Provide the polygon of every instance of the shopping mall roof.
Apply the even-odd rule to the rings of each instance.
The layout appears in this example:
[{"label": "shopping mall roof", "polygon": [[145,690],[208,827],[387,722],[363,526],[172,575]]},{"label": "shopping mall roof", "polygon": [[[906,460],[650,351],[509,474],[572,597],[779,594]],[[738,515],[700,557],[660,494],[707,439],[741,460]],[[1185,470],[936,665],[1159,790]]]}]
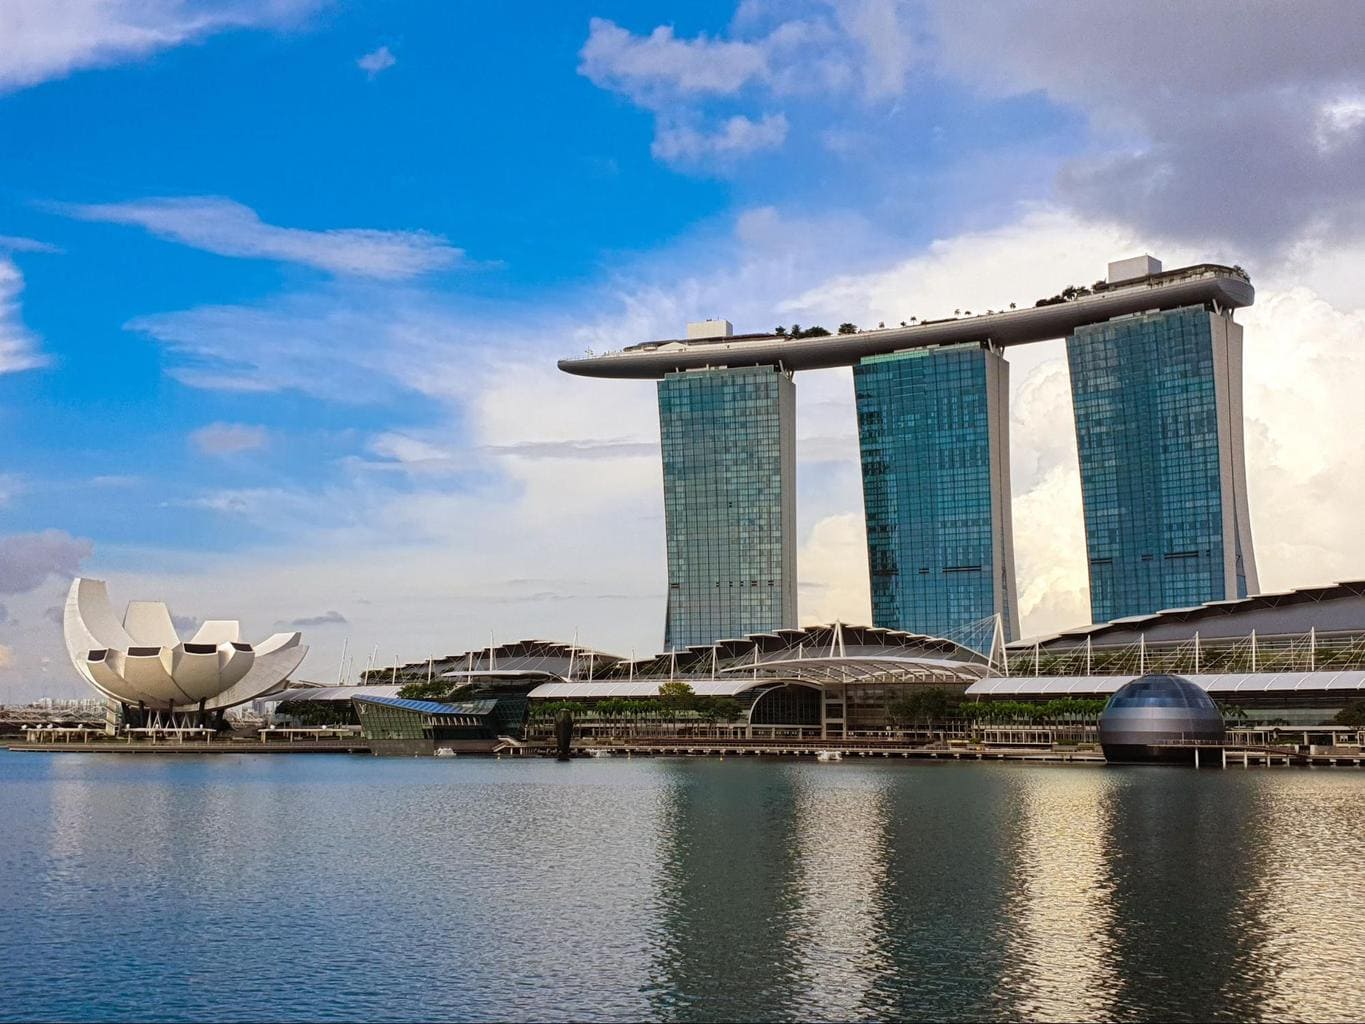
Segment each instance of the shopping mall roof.
[{"label": "shopping mall roof", "polygon": [[[643,677],[632,680],[626,679],[558,681],[544,683],[531,690],[528,695],[532,699],[570,700],[618,698],[643,698],[658,697],[661,684],[669,682],[667,677]],[[710,680],[684,679],[695,695],[732,697],[757,686],[768,685],[773,681],[767,677],[757,679],[745,677]]]},{"label": "shopping mall roof", "polygon": [[[1239,696],[1312,694],[1341,695],[1351,698],[1365,694],[1365,671],[1324,672],[1239,673],[1219,674],[1180,674],[1185,678],[1198,685],[1211,695],[1225,697]],[[1136,677],[1132,675],[1108,675],[1104,676],[994,676],[982,679],[968,687],[965,695],[970,698],[1006,699],[1013,697],[1035,698],[1105,696],[1111,694]]]},{"label": "shopping mall roof", "polygon": [[1135,643],[1143,635],[1150,642],[1194,636],[1197,630],[1205,639],[1248,635],[1254,629],[1266,636],[1309,632],[1365,632],[1365,581],[1347,581],[1334,584],[1261,594],[1239,599],[1216,601],[1189,607],[1158,611],[1149,615],[1133,616],[1013,642],[1009,646],[1010,652],[1031,651],[1035,646],[1061,648],[1080,645],[1111,646]]}]

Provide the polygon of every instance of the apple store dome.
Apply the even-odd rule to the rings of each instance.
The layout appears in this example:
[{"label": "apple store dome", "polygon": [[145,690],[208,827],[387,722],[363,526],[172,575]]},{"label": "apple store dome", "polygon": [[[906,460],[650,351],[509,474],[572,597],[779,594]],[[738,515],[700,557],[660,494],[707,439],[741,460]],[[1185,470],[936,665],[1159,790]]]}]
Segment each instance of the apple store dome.
[{"label": "apple store dome", "polygon": [[1224,739],[1225,731],[1222,715],[1212,698],[1198,685],[1180,676],[1153,674],[1142,676],[1126,684],[1113,694],[1100,717],[1099,726],[1100,742],[1107,759],[1112,762],[1188,761],[1188,749],[1170,748],[1171,744],[1196,745],[1205,744],[1216,745]]}]

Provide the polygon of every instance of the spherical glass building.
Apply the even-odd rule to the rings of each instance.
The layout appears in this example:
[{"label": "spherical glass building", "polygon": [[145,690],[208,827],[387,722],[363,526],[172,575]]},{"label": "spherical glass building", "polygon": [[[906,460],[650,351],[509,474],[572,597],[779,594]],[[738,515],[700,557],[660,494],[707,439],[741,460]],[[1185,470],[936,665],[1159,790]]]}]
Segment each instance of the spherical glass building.
[{"label": "spherical glass building", "polygon": [[1139,677],[1120,688],[1109,700],[1099,720],[1100,742],[1107,761],[1120,763],[1169,762],[1189,763],[1194,759],[1190,748],[1168,748],[1161,744],[1220,743],[1226,735],[1222,715],[1213,701],[1201,687],[1180,676],[1153,674]]}]

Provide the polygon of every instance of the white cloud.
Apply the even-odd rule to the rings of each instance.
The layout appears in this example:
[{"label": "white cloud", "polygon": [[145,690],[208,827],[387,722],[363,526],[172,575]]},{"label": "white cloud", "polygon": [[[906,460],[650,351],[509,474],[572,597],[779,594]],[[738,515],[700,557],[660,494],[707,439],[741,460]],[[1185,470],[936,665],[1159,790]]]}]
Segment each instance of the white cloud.
[{"label": "white cloud", "polygon": [[1354,311],[1336,309],[1305,287],[1281,291],[1261,290],[1255,305],[1239,317],[1245,324],[1247,354],[1245,407],[1247,424],[1248,484],[1253,533],[1262,589],[1268,591],[1337,580],[1365,578],[1365,538],[1359,529],[1359,509],[1365,506],[1365,478],[1353,468],[1359,464],[1359,396],[1365,392],[1365,357],[1358,346],[1365,333],[1365,294]]},{"label": "white cloud", "polygon": [[395,65],[397,61],[387,45],[382,45],[377,49],[362,56],[356,62],[357,66],[366,72],[369,78],[372,79],[382,72]]},{"label": "white cloud", "polygon": [[0,670],[5,670],[10,668],[14,662],[14,651],[12,647],[0,643]]},{"label": "white cloud", "polygon": [[[768,105],[775,99],[801,97],[821,102],[851,94],[872,101],[895,97],[901,91],[913,57],[910,34],[896,0],[840,0],[834,3],[745,4],[736,15],[729,38],[678,37],[671,26],[659,26],[646,35],[637,35],[608,20],[594,17],[580,55],[579,72],[598,86],[618,93],[657,115],[652,154],[667,162],[689,162],[720,155],[735,157],[779,146],[786,139],[788,124],[782,111],[759,117],[732,113],[722,118],[704,109],[717,101],[734,102],[760,95]],[[721,129],[709,133],[695,126],[708,121],[723,121]]]},{"label": "white cloud", "polygon": [[0,12],[0,92],[26,87],[85,68],[108,65],[138,58],[227,29],[287,25],[320,6],[324,0],[4,0]]},{"label": "white cloud", "polygon": [[800,586],[798,605],[802,625],[839,621],[862,624],[871,622],[870,582],[868,577],[865,522],[860,508],[856,511],[835,514],[819,520],[810,531],[799,548],[797,561]]},{"label": "white cloud", "polygon": [[197,197],[160,197],[122,203],[60,206],[60,210],[80,219],[139,226],[158,236],[224,256],[267,259],[298,263],[339,275],[390,280],[406,279],[453,266],[463,259],[463,251],[450,245],[445,238],[422,231],[398,231],[363,229],[308,230],[265,224],[251,208],[223,197]]},{"label": "white cloud", "polygon": [[897,0],[847,0],[837,5],[838,20],[850,38],[861,45],[863,52],[859,63],[868,95],[875,97],[896,96],[902,92],[906,78],[916,56],[910,30],[902,18],[908,7]]},{"label": "white cloud", "polygon": [[46,360],[37,350],[37,336],[25,326],[21,317],[20,297],[24,284],[22,273],[12,261],[0,254],[0,374],[35,368],[44,365]]},{"label": "white cloud", "polygon": [[1316,129],[1316,140],[1319,151],[1327,155],[1355,140],[1365,122],[1365,98],[1354,96],[1346,98],[1338,98],[1325,103],[1319,108]]},{"label": "white cloud", "polygon": [[230,456],[264,448],[268,442],[268,432],[264,427],[244,424],[217,422],[193,431],[189,436],[190,444],[202,454],[218,456]]},{"label": "white cloud", "polygon": [[63,251],[57,246],[37,240],[21,236],[0,235],[0,251],[54,254],[59,254]]},{"label": "white cloud", "polygon": [[642,106],[653,106],[679,94],[731,94],[766,73],[767,57],[762,46],[744,42],[717,40],[701,35],[693,39],[678,39],[670,26],[658,26],[647,36],[637,36],[606,19],[592,18],[588,38],[581,50],[579,72],[598,86],[626,94]]},{"label": "white cloud", "polygon": [[713,159],[724,159],[780,147],[786,139],[788,126],[785,116],[779,113],[766,115],[756,122],[742,115],[735,115],[726,120],[717,131],[707,133],[688,127],[660,128],[650,149],[655,157],[670,163],[697,163]]}]

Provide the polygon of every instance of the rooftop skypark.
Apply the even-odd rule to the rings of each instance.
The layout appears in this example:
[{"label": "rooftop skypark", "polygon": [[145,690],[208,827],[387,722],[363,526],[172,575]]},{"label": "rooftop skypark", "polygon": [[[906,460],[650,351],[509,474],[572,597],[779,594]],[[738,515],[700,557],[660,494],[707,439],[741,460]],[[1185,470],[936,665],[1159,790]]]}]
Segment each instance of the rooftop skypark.
[{"label": "rooftop skypark", "polygon": [[[673,371],[724,366],[774,365],[790,371],[855,365],[863,357],[907,349],[986,341],[999,348],[1066,337],[1079,327],[1135,313],[1202,305],[1221,311],[1252,305],[1255,293],[1247,274],[1239,267],[1207,263],[1162,272],[1158,261],[1143,257],[1111,263],[1109,278],[1060,302],[1045,298],[1040,305],[857,332],[796,339],[776,332],[647,341],[611,353],[559,360],[559,369],[575,375],[605,378],[658,379]],[[1126,278],[1124,268],[1142,261],[1157,270]]]}]

